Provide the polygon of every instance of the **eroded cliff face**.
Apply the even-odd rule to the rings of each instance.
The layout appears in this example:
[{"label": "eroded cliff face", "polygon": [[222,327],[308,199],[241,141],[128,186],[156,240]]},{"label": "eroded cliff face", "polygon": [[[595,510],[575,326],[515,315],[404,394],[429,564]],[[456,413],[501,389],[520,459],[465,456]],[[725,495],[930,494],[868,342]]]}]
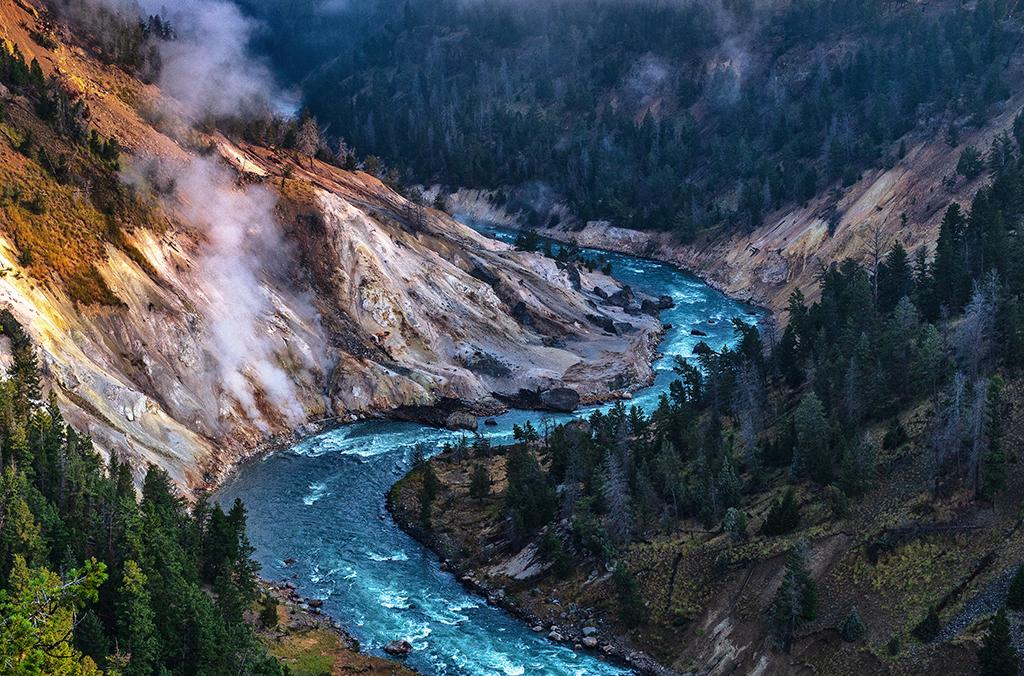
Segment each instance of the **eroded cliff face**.
[{"label": "eroded cliff face", "polygon": [[[83,49],[60,41],[52,50],[29,38],[32,30],[53,30],[28,3],[0,2],[0,34],[74,89],[89,106],[92,123],[124,144],[122,175],[156,216],[124,231],[118,245],[99,243],[93,265],[117,302],[90,304],[74,301],[63,285],[28,262],[16,238],[15,220],[33,222],[19,205],[6,205],[0,236],[0,300],[38,341],[41,362],[69,420],[102,450],[129,458],[138,473],[150,462],[165,468],[182,486],[196,487],[218,480],[238,459],[318,425],[439,404],[482,413],[500,408],[497,396],[567,384],[586,401],[612,396],[646,381],[661,325],[656,317],[607,304],[592,289],[615,290],[615,281],[486,239],[442,213],[412,204],[376,179],[270,149],[237,145],[218,135],[203,135],[168,121],[160,92],[92,59]],[[4,141],[0,156],[13,181],[20,181],[36,168]],[[6,101],[16,120],[35,125],[29,101],[8,95]],[[39,178],[49,200],[75,200]]]}]

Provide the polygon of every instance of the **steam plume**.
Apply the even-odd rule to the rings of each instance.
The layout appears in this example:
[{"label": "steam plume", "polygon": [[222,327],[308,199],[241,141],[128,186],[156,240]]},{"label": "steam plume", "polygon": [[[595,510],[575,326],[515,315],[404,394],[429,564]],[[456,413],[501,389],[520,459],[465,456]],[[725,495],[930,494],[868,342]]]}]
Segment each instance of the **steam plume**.
[{"label": "steam plume", "polygon": [[200,306],[212,343],[209,351],[217,365],[222,386],[245,410],[250,419],[265,424],[257,404],[257,390],[291,423],[301,422],[305,414],[297,398],[291,378],[280,365],[277,355],[289,349],[277,331],[275,312],[266,281],[285,271],[280,267],[287,258],[288,246],[281,235],[273,214],[275,197],[269,190],[258,186],[236,189],[230,171],[210,160],[197,158],[181,171],[177,181],[182,209],[187,219],[204,230],[207,240],[198,263]]},{"label": "steam plume", "polygon": [[255,56],[250,44],[260,27],[259,23],[243,14],[237,5],[229,0],[85,0],[85,4],[101,5],[124,16],[134,18],[158,14],[171,23],[177,39],[158,42],[162,65],[158,83],[163,91],[181,103],[188,114],[194,117],[242,114],[269,106],[280,114],[293,114],[298,106],[297,96],[279,89],[270,70],[262,59]]}]

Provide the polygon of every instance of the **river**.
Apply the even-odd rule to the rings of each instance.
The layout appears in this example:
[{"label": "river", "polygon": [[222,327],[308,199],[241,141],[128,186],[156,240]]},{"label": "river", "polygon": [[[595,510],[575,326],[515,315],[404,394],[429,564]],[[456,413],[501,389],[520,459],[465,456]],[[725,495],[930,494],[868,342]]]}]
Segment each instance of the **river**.
[{"label": "river", "polygon": [[[241,497],[248,510],[249,534],[265,580],[292,579],[302,596],[324,599],[323,611],[343,624],[370,653],[381,654],[384,643],[403,637],[415,646],[406,663],[423,673],[440,675],[543,674],[547,675],[622,674],[630,672],[590,654],[554,644],[502,610],[467,592],[451,574],[440,569],[438,558],[395,525],[385,508],[385,492],[409,470],[413,445],[421,442],[435,449],[462,434],[404,422],[370,421],[347,425],[307,439],[290,448],[244,466],[217,492],[216,499],[225,504]],[[676,306],[662,314],[662,320],[673,325],[664,338],[654,384],[636,393],[631,403],[651,411],[674,377],[671,367],[673,355],[688,357],[700,339],[717,349],[733,340],[731,318],[754,312],[673,266],[622,255],[585,250],[585,254],[606,257],[613,265],[613,276],[636,289],[654,295],[669,294]],[[498,426],[481,427],[480,432],[498,443],[511,438],[512,425],[530,420],[540,428],[545,419],[558,423],[574,416],[513,410],[496,418]],[[508,242],[515,238],[511,232],[481,227],[482,232]],[[706,332],[706,337],[691,336],[691,328]],[[584,409],[574,415],[586,417],[592,409]],[[282,563],[287,557],[297,561],[289,567]]]}]

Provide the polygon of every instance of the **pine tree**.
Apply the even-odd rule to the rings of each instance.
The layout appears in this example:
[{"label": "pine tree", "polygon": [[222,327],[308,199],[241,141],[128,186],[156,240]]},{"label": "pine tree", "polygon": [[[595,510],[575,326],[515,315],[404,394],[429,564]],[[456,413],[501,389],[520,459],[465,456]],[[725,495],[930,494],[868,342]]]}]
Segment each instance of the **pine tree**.
[{"label": "pine tree", "polygon": [[991,378],[986,396],[985,431],[988,447],[983,459],[981,483],[981,495],[990,501],[1006,488],[1008,478],[1007,457],[1003,442],[1005,407],[1003,392],[1004,383],[1002,377],[997,374]]},{"label": "pine tree", "polygon": [[880,269],[878,304],[880,312],[890,312],[902,298],[912,296],[914,288],[914,277],[909,255],[898,240],[887,254],[884,262]]},{"label": "pine tree", "polygon": [[980,676],[1016,676],[1019,672],[1019,665],[1018,656],[1011,639],[1009,625],[1004,609],[1000,609],[992,619],[978,654],[980,671]]},{"label": "pine tree", "polygon": [[867,439],[854,443],[849,447],[844,455],[840,478],[840,483],[844,492],[848,495],[855,497],[862,495],[873,485],[876,475],[876,455],[874,446]]},{"label": "pine tree", "polygon": [[793,474],[800,477],[808,476],[821,483],[828,483],[832,473],[832,460],[829,454],[829,428],[822,403],[814,391],[806,393],[794,414],[794,423],[796,428],[797,444],[793,460]]},{"label": "pine tree", "polygon": [[489,495],[491,486],[490,481],[490,477],[487,469],[483,463],[476,463],[472,472],[469,491],[471,497],[479,501],[481,501]]},{"label": "pine tree", "polygon": [[791,649],[793,634],[799,626],[815,617],[817,609],[817,596],[815,583],[807,566],[807,540],[800,540],[791,549],[783,575],[783,581],[777,594],[771,610],[770,622],[773,639],[780,648],[788,653]]},{"label": "pine tree", "polygon": [[430,529],[431,523],[433,502],[440,487],[440,482],[437,476],[429,462],[425,462],[420,470],[421,480],[421,484],[419,493],[420,513],[420,520],[424,527]]},{"label": "pine tree", "polygon": [[10,578],[5,578],[8,588],[0,593],[0,660],[5,674],[59,674],[63,676],[98,676],[100,672],[91,658],[83,655],[70,643],[76,612],[97,599],[99,588],[107,578],[105,565],[92,559],[81,568],[69,570],[65,576],[57,575],[44,568],[31,568],[20,555],[15,560]]},{"label": "pine tree", "polygon": [[799,523],[800,517],[799,507],[796,500],[795,492],[791,487],[787,487],[781,499],[773,504],[761,528],[761,533],[765,535],[779,535],[787,533],[796,528]]},{"label": "pine tree", "polygon": [[843,640],[849,642],[855,642],[862,638],[866,632],[866,628],[860,616],[858,609],[854,606],[844,620],[840,628],[840,635]]},{"label": "pine tree", "polygon": [[913,300],[916,307],[920,309],[923,315],[930,320],[936,319],[938,315],[938,309],[933,287],[932,268],[928,258],[928,253],[926,247],[920,247],[915,255],[914,274],[914,293]]},{"label": "pine tree", "polygon": [[24,496],[30,491],[25,476],[9,466],[0,477],[0,514],[4,526],[0,530],[0,579],[4,578],[9,572],[16,558],[20,557],[30,565],[39,565],[43,563],[44,546],[42,529]]},{"label": "pine tree", "polygon": [[732,538],[737,540],[745,538],[747,534],[748,520],[746,514],[742,511],[733,507],[727,508],[722,527],[725,532],[729,534]]},{"label": "pine tree", "polygon": [[957,311],[966,303],[970,290],[970,280],[963,254],[966,221],[959,204],[954,203],[949,206],[941,223],[935,258],[932,268],[933,286],[939,302],[947,304],[952,310]]},{"label": "pine tree", "polygon": [[146,577],[134,560],[127,560],[124,565],[121,584],[118,591],[119,599],[117,605],[118,634],[120,638],[119,650],[130,660],[125,671],[126,676],[147,676],[153,673],[158,653],[159,645],[151,599],[146,587],[147,583]]},{"label": "pine tree", "polygon": [[626,625],[631,627],[639,624],[646,618],[646,610],[635,577],[624,564],[620,563],[615,568],[612,577],[618,600],[620,618]]},{"label": "pine tree", "polygon": [[1018,612],[1024,611],[1024,564],[1018,566],[1009,586],[1006,604],[1010,610]]}]

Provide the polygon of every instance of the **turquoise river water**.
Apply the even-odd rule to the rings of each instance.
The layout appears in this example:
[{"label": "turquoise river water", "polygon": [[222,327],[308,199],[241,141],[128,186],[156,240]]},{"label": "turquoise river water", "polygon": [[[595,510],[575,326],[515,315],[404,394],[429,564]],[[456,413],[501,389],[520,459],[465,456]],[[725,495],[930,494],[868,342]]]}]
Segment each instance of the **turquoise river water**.
[{"label": "turquoise river water", "polygon": [[[215,498],[225,504],[242,497],[249,512],[249,532],[264,579],[292,579],[302,596],[324,599],[323,611],[343,624],[370,653],[381,654],[385,642],[405,638],[415,647],[406,662],[421,673],[441,675],[585,675],[623,674],[630,672],[595,655],[550,642],[513,617],[464,589],[452,574],[441,570],[438,558],[401,530],[385,510],[385,492],[409,470],[414,443],[423,443],[434,449],[462,434],[406,422],[367,421],[336,428],[244,466],[221,489]],[[611,260],[614,277],[640,291],[671,295],[676,305],[660,317],[673,326],[663,339],[655,384],[636,393],[630,403],[651,410],[674,377],[671,367],[673,355],[688,357],[700,339],[717,349],[733,340],[731,318],[752,314],[754,309],[735,302],[698,279],[670,265],[617,254],[588,252]],[[511,439],[512,425],[530,420],[539,428],[545,419],[558,422],[589,415],[591,408],[569,415],[514,410],[496,418],[498,425],[479,430],[496,444]],[[513,233],[481,227],[486,234],[510,242]],[[692,337],[691,329],[701,329],[708,337]],[[282,563],[287,557],[297,561],[289,567]]]}]

